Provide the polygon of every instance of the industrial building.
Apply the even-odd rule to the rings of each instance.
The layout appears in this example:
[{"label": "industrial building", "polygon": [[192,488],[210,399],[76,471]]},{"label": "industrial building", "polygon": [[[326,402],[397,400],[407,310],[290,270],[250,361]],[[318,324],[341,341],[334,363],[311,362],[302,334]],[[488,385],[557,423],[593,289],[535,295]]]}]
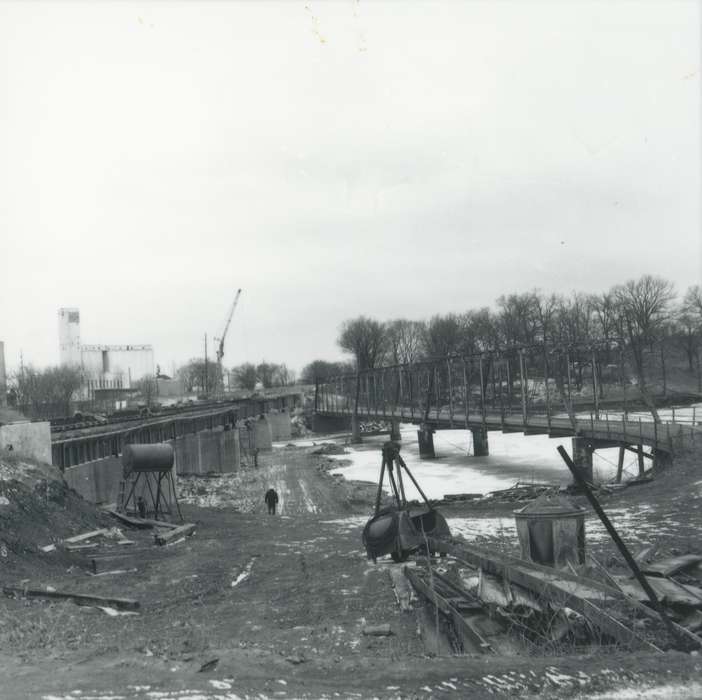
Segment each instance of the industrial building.
[{"label": "industrial building", "polygon": [[91,395],[96,391],[131,389],[139,379],[155,376],[153,349],[151,345],[82,345],[80,337],[80,314],[78,308],[60,308],[58,312],[59,322],[59,338],[60,364],[81,367],[85,374],[87,389]]}]

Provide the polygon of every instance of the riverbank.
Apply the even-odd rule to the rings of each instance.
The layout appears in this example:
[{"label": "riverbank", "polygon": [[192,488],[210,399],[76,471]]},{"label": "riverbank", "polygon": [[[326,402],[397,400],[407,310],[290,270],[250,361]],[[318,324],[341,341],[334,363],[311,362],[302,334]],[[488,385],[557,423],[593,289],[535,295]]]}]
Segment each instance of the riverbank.
[{"label": "riverbank", "polygon": [[[360,533],[373,508],[374,484],[348,482],[329,473],[333,455],[312,454],[320,445],[282,448],[260,456],[258,468],[207,479],[181,480],[184,517],[198,526],[195,535],[170,546],[155,547],[151,531],[123,530],[133,546],[108,545],[121,551],[112,575],[92,576],[85,555],[42,554],[35,548],[50,543],[50,522],[19,565],[13,555],[2,561],[4,581],[11,584],[133,598],[141,603],[137,615],[110,616],[96,608],[80,608],[69,602],[3,597],[0,601],[0,634],[6,678],[2,693],[13,698],[164,699],[374,697],[400,698],[521,696],[546,698],[607,697],[606,693],[635,688],[644,697],[656,686],[677,697],[693,696],[701,666],[697,657],[678,653],[655,654],[589,650],[586,656],[455,656],[437,643],[421,605],[407,613],[398,608],[389,573],[390,559],[371,564],[363,551]],[[695,545],[702,525],[702,510],[691,508],[699,498],[694,459],[670,481],[661,481],[610,498],[607,511],[639,509],[633,525],[642,541],[654,535],[667,552]],[[516,551],[511,506],[457,504],[442,509],[455,535]],[[598,536],[588,520],[588,548],[601,561],[616,568],[616,554],[606,538]],[[268,517],[262,498],[267,486],[274,484],[280,495],[279,514]],[[363,635],[365,625],[389,625],[392,634],[383,638]],[[79,534],[80,523],[66,521],[58,535]]]}]

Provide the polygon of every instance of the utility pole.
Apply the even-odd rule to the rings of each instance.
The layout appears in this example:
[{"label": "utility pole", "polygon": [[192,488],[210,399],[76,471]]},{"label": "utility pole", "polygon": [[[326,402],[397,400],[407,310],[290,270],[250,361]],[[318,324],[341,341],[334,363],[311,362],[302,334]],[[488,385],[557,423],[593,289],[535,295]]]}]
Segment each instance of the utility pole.
[{"label": "utility pole", "polygon": [[205,332],[204,339],[204,356],[205,354],[204,363],[204,375],[203,382],[204,394],[207,395],[208,389],[208,380],[207,376],[208,372],[207,342],[207,335]]}]

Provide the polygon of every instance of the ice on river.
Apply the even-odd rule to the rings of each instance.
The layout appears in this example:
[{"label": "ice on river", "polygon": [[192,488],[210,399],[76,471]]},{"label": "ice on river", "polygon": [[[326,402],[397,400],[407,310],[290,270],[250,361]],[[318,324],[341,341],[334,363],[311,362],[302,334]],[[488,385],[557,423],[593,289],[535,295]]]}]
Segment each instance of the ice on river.
[{"label": "ice on river", "polygon": [[[401,427],[402,443],[401,453],[407,465],[428,497],[436,500],[447,494],[466,493],[486,493],[512,486],[516,481],[564,484],[571,483],[572,477],[556,450],[561,443],[571,452],[571,438],[550,438],[544,435],[525,436],[519,433],[504,434],[498,431],[489,432],[489,457],[473,457],[471,432],[464,429],[440,430],[434,434],[436,459],[422,461],[419,457],[416,426],[404,423]],[[347,446],[348,454],[337,456],[332,459],[351,461],[349,465],[341,465],[333,471],[350,480],[377,481],[380,473],[381,455],[380,449],[387,436],[364,438],[363,445]],[[615,475],[618,450],[610,448],[596,451],[594,457],[595,479],[606,480]],[[625,462],[625,472],[634,475],[637,471],[635,455],[628,453]],[[404,480],[408,498],[420,497],[412,484]]]}]

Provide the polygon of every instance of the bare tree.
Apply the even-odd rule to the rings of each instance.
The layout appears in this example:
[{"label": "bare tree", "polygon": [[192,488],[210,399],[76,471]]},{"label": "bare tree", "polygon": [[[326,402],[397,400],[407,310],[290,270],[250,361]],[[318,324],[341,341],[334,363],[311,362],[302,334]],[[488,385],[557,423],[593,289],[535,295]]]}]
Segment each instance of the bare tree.
[{"label": "bare tree", "polygon": [[449,313],[445,315],[434,315],[425,326],[422,341],[424,352],[427,357],[441,357],[459,352],[464,338],[464,325],[461,317],[456,314]]},{"label": "bare tree", "polygon": [[60,413],[70,416],[72,400],[83,384],[83,371],[78,367],[68,366],[50,367],[40,371],[30,365],[14,375],[14,382],[19,405],[36,416],[44,416],[53,413]]},{"label": "bare tree", "polygon": [[251,363],[244,363],[233,368],[232,372],[236,383],[240,388],[252,391],[254,390],[258,379],[257,370],[256,366]]},{"label": "bare tree", "polygon": [[146,376],[136,382],[135,387],[138,391],[147,407],[151,407],[155,401],[155,400],[158,395],[158,385],[156,377]]},{"label": "bare tree", "polygon": [[296,373],[283,363],[275,366],[275,370],[273,376],[273,386],[289,386],[294,384],[296,380]]},{"label": "bare tree", "polygon": [[631,280],[622,285],[615,287],[612,292],[619,305],[622,323],[627,335],[640,393],[654,420],[660,423],[660,418],[653,399],[648,390],[644,359],[644,352],[646,347],[650,348],[660,332],[668,314],[671,302],[675,299],[674,287],[672,283],[660,277],[645,275],[637,280]]},{"label": "bare tree", "polygon": [[372,369],[381,364],[385,354],[385,328],[383,324],[374,319],[363,316],[342,323],[340,334],[337,342],[341,348],[354,356],[358,370]]},{"label": "bare tree", "polygon": [[350,374],[354,373],[354,368],[351,364],[343,362],[330,362],[323,360],[315,360],[304,367],[301,374],[301,381],[308,383],[324,382],[333,377]]},{"label": "bare tree", "polygon": [[218,386],[220,379],[219,368],[216,362],[206,361],[202,358],[193,358],[189,362],[182,366],[177,371],[177,376],[183,383],[184,391],[189,392],[198,391],[204,393],[206,389],[211,390]]},{"label": "bare tree", "polygon": [[697,390],[702,392],[702,373],[700,369],[700,349],[702,345],[702,289],[698,284],[687,289],[680,305],[675,314],[675,328],[673,336],[678,344],[683,350],[687,359],[689,371],[695,371],[697,377]]},{"label": "bare tree", "polygon": [[386,333],[388,352],[393,364],[411,364],[419,359],[425,325],[421,322],[404,319],[396,319],[386,323]]}]

